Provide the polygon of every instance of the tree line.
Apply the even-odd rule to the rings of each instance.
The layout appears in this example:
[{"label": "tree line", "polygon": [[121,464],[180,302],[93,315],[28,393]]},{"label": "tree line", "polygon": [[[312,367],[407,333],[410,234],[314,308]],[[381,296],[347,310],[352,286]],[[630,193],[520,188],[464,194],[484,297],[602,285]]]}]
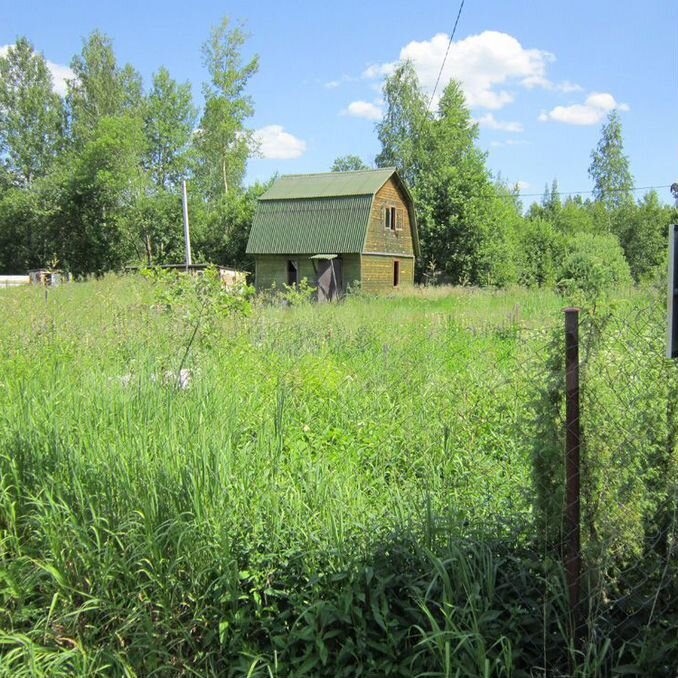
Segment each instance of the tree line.
[{"label": "tree line", "polygon": [[254,105],[246,90],[249,79],[258,71],[258,57],[244,61],[241,51],[247,37],[242,28],[224,19],[212,32],[203,46],[203,60],[210,78],[203,85],[203,110],[196,109],[190,83],[178,83],[164,66],[155,73],[147,89],[135,67],[118,63],[110,37],[95,30],[69,64],[74,76],[67,81],[65,98],[58,95],[45,60],[26,37],[20,37],[0,61],[0,271],[19,273],[38,266],[57,265],[78,275],[99,274],[132,263],[152,264],[182,261],[181,180],[191,180],[191,220],[194,249],[200,259],[246,266],[244,250],[255,202],[263,186],[242,187],[247,161],[257,150],[252,131],[246,126]]},{"label": "tree line", "polygon": [[628,157],[624,153],[621,122],[617,111],[611,112],[601,130],[600,141],[591,154],[589,175],[594,184],[591,199],[573,195],[561,200],[557,180],[545,190],[543,199],[525,210],[520,200],[518,188],[492,176],[487,166],[486,155],[478,147],[478,125],[472,119],[459,84],[451,80],[433,111],[411,64],[403,62],[387,80],[384,88],[385,116],[376,126],[381,147],[376,166],[397,166],[414,193],[422,252],[419,268],[420,280],[442,280],[456,284],[503,285],[515,284],[580,288],[596,293],[606,287],[651,279],[663,269],[668,225],[678,217],[676,210],[663,204],[655,190],[636,201]]},{"label": "tree line", "polygon": [[[190,84],[176,82],[164,66],[155,73],[148,88],[132,64],[118,64],[110,38],[97,30],[84,40],[81,52],[73,57],[65,98],[56,94],[45,59],[26,38],[19,38],[0,61],[0,271],[13,272],[54,264],[80,275],[98,274],[128,265],[183,262],[180,193],[181,179],[191,179],[191,217],[193,245],[198,259],[251,270],[253,264],[244,253],[257,199],[266,185],[243,186],[248,159],[258,152],[254,136],[246,124],[255,109],[246,87],[259,66],[258,58],[244,59],[242,53],[247,37],[241,27],[224,18],[203,45],[203,61],[209,76],[202,89],[204,103],[200,111],[195,105]],[[385,115],[375,126],[381,149],[373,164],[397,167],[414,194],[422,253],[417,272],[419,281],[502,286],[513,284],[565,287],[584,285],[593,290],[654,277],[664,262],[667,226],[678,217],[652,190],[636,201],[619,115],[613,111],[602,128],[600,142],[592,152],[589,173],[594,185],[591,198],[560,197],[557,181],[546,188],[542,200],[524,209],[517,188],[492,175],[478,143],[478,125],[472,118],[459,83],[451,80],[433,109],[410,62],[401,63],[384,84]],[[367,168],[359,156],[349,155],[335,159],[333,172]]]}]

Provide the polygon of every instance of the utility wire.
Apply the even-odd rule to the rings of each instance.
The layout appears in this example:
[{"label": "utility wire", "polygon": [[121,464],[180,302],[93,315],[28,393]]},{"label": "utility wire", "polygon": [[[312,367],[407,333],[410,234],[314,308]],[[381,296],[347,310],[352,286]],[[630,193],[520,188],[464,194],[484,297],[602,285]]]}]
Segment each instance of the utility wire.
[{"label": "utility wire", "polygon": [[[631,192],[646,190],[655,190],[659,189],[670,188],[670,185],[655,185],[653,186],[646,186],[618,189],[607,189],[604,193],[614,193],[630,191]],[[596,191],[591,190],[579,191],[572,191],[566,192],[558,190],[557,194],[566,196],[592,194]],[[540,193],[525,193],[519,192],[519,197],[540,197],[544,195],[543,191]]]},{"label": "utility wire", "polygon": [[[430,110],[432,104],[443,73],[444,68],[459,22],[465,2],[465,0],[461,0],[459,8],[448,43],[446,50],[427,108]],[[659,186],[655,186],[633,187],[629,189],[609,189],[606,193],[614,193],[628,190],[632,192],[644,190],[655,190],[659,189],[670,188],[672,185],[663,185]],[[560,196],[586,195],[590,195],[594,193],[591,189],[584,191],[568,191],[570,192],[557,191]],[[523,193],[519,191],[517,197],[523,198],[534,197],[542,197],[545,193]],[[512,196],[505,196],[508,198],[514,197]]]},{"label": "utility wire", "polygon": [[464,5],[465,0],[462,0],[458,12],[450,37],[444,57],[437,78],[435,85],[428,104],[428,109],[429,111],[432,103],[442,75],[443,71],[456,31]]}]

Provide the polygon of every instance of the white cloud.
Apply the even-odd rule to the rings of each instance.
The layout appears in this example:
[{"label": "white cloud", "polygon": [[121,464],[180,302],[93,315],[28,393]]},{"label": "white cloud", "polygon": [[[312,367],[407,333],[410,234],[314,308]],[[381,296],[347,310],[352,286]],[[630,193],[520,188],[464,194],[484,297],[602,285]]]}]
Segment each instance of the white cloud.
[{"label": "white cloud", "polygon": [[599,124],[609,112],[615,109],[628,112],[629,108],[628,104],[618,103],[610,93],[592,93],[587,98],[584,104],[576,104],[568,106],[558,106],[548,112],[542,112],[538,119],[542,122],[554,121],[566,124],[585,126]]},{"label": "white cloud", "polygon": [[[450,48],[437,94],[440,94],[445,85],[453,78],[460,81],[468,103],[470,107],[497,110],[512,102],[516,96],[506,88],[517,85],[527,88],[541,87],[548,88],[554,87],[546,77],[547,66],[556,58],[547,51],[524,48],[516,38],[505,33],[494,31],[486,31],[453,43]],[[399,61],[410,60],[414,65],[424,90],[429,93],[433,91],[449,42],[449,36],[440,32],[428,41],[412,41],[400,50]],[[389,75],[396,68],[396,63],[374,64],[364,71],[363,77],[372,79]]]},{"label": "white cloud", "polygon": [[560,92],[565,93],[570,93],[583,91],[583,88],[579,85],[575,83],[569,81],[565,81],[554,85],[554,89]]},{"label": "white cloud", "polygon": [[52,74],[54,85],[53,87],[55,92],[61,96],[65,96],[67,91],[67,80],[73,79],[75,75],[73,71],[69,67],[51,62],[52,61],[47,60],[47,66]]},{"label": "white cloud", "polygon": [[346,110],[341,113],[352,117],[361,118],[373,121],[381,120],[383,113],[381,108],[376,104],[364,101],[354,101],[349,104]]},{"label": "white cloud", "polygon": [[526,190],[531,187],[531,186],[530,182],[520,180],[516,182],[516,186],[520,192],[524,192]]},{"label": "white cloud", "polygon": [[269,125],[256,130],[254,135],[259,147],[259,151],[262,157],[266,159],[293,159],[302,156],[306,149],[306,142],[285,131],[282,125]]},{"label": "white cloud", "polygon": [[481,128],[485,128],[495,130],[515,133],[519,133],[524,131],[523,125],[516,121],[501,121],[496,119],[492,113],[488,113],[475,120]]},{"label": "white cloud", "polygon": [[[53,90],[61,96],[65,96],[67,90],[66,81],[74,77],[74,73],[68,66],[57,64],[46,59],[46,64],[53,78]],[[5,57],[9,49],[9,48],[15,46],[12,44],[0,46],[0,57]]]}]

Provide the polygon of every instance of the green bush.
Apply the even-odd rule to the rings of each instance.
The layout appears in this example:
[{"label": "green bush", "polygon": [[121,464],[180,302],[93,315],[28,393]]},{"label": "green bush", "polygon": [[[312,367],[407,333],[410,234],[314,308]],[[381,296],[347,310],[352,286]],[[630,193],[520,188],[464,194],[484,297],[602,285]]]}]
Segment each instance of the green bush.
[{"label": "green bush", "polygon": [[550,222],[543,219],[531,219],[525,221],[520,230],[518,237],[518,255],[519,283],[529,287],[536,286],[553,286],[557,280],[559,263],[562,259],[565,247],[564,237],[553,226]]},{"label": "green bush", "polygon": [[559,269],[557,286],[560,291],[568,295],[579,293],[592,300],[599,298],[615,288],[629,286],[632,282],[630,270],[619,242],[615,236],[581,233],[567,239],[562,263]]}]

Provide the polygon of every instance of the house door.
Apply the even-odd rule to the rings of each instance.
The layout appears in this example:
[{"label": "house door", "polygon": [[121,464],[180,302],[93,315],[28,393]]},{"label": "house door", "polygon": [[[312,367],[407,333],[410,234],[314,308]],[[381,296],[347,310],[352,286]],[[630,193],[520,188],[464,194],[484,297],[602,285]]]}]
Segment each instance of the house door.
[{"label": "house door", "polygon": [[317,293],[319,302],[333,301],[338,298],[342,290],[342,273],[341,260],[337,258],[332,259],[321,259],[317,260]]}]

